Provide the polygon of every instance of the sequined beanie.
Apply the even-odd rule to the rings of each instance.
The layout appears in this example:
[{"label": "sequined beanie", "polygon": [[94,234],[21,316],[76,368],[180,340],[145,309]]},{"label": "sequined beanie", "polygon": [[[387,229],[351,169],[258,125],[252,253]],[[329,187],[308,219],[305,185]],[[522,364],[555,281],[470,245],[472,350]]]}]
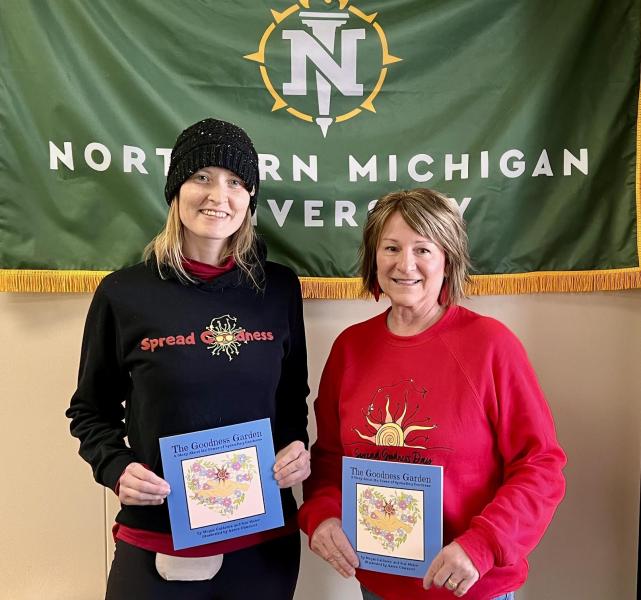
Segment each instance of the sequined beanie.
[{"label": "sequined beanie", "polygon": [[253,188],[254,193],[250,198],[251,215],[255,213],[259,184],[258,157],[251,140],[242,128],[231,123],[211,118],[208,118],[194,124],[183,131],[178,137],[172,151],[165,189],[166,200],[169,205],[184,182],[199,169],[209,166],[216,166],[230,170],[241,178],[250,194]]}]

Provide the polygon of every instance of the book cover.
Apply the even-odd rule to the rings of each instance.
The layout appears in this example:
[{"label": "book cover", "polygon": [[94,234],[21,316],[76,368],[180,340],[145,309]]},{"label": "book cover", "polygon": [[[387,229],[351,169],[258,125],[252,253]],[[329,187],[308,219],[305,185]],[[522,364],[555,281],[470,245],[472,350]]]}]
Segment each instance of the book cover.
[{"label": "book cover", "polygon": [[342,526],[360,561],[360,568],[412,577],[423,577],[436,554],[442,549],[442,467],[343,457],[342,486]]},{"label": "book cover", "polygon": [[275,458],[269,418],[240,424],[161,438],[160,447],[164,476],[172,490],[167,498],[174,549],[177,550],[219,541],[278,527],[284,523],[279,489],[272,470]]}]

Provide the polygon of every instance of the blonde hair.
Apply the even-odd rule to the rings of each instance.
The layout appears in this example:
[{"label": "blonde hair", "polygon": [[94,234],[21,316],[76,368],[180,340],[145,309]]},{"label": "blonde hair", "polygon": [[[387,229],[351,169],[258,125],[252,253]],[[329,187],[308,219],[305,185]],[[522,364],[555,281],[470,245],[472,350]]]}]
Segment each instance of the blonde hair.
[{"label": "blonde hair", "polygon": [[398,212],[409,226],[418,234],[441,246],[445,254],[445,278],[443,283],[447,293],[442,296],[444,306],[459,303],[465,296],[464,286],[469,280],[470,259],[465,224],[455,203],[438,192],[425,188],[393,192],[381,197],[369,212],[363,233],[363,240],[360,248],[361,272],[364,293],[374,293],[378,283],[377,275],[376,254],[379,242],[385,225],[392,214]]},{"label": "blonde hair", "polygon": [[[144,262],[155,260],[161,277],[166,279],[166,269],[172,270],[181,281],[195,283],[195,279],[184,269],[183,262],[186,258],[183,253],[184,235],[184,227],[180,219],[178,195],[171,202],[164,229],[149,242],[142,253]],[[258,241],[252,222],[249,208],[241,225],[238,230],[229,237],[221,258],[223,262],[231,256],[238,267],[257,290],[262,290],[264,286],[264,275],[258,253]]]}]

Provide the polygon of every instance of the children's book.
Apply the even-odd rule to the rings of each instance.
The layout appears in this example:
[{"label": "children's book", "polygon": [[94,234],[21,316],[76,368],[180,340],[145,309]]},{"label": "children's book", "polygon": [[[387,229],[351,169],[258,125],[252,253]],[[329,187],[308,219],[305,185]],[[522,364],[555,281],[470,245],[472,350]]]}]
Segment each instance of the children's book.
[{"label": "children's book", "polygon": [[161,438],[160,447],[164,476],[172,490],[167,498],[174,549],[178,550],[241,536],[282,526],[284,522],[279,488],[273,474],[275,457],[269,418],[235,425]]},{"label": "children's book", "polygon": [[342,526],[360,561],[360,568],[412,577],[423,577],[432,561],[442,547],[442,467],[344,457],[342,479]]}]

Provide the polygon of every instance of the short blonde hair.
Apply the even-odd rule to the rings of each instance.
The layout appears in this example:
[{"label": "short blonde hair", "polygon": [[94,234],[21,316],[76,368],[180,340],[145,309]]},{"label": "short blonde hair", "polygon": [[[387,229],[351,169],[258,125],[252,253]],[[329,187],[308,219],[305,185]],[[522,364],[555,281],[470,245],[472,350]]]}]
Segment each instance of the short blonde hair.
[{"label": "short blonde hair", "polygon": [[377,286],[377,276],[376,253],[385,224],[394,213],[398,212],[409,226],[417,233],[442,247],[445,254],[445,279],[443,285],[447,286],[446,293],[442,297],[444,306],[459,303],[465,296],[464,286],[469,280],[470,259],[465,224],[454,201],[433,190],[425,188],[393,192],[381,197],[369,212],[363,233],[363,238],[360,250],[361,272],[364,293],[373,293]]},{"label": "short blonde hair", "polygon": [[[194,283],[195,279],[186,271],[183,265],[185,258],[183,253],[184,235],[184,227],[180,219],[179,210],[179,196],[175,196],[171,202],[164,229],[149,242],[143,253],[143,261],[155,260],[162,278],[167,268],[171,269],[181,281]],[[258,241],[252,222],[249,208],[239,229],[229,237],[221,258],[222,262],[232,256],[237,265],[256,289],[261,290],[264,286],[264,275],[258,252]]]}]

